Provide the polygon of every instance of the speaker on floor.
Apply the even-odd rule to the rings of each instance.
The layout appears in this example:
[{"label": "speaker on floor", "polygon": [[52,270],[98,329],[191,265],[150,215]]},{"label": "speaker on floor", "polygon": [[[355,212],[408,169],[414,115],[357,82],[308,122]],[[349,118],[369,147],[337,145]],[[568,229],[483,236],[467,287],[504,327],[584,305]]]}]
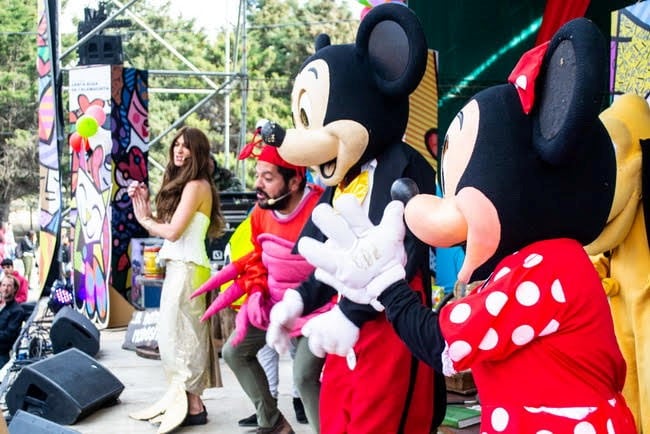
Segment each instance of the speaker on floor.
[{"label": "speaker on floor", "polygon": [[68,428],[55,423],[36,415],[19,409],[13,416],[8,427],[9,434],[79,434],[79,431]]},{"label": "speaker on floor", "polygon": [[50,331],[50,337],[53,353],[57,354],[68,349],[73,347],[78,349],[93,357],[98,353],[100,346],[100,333],[96,326],[86,317],[69,306],[65,306],[58,311],[53,320]]},{"label": "speaker on floor", "polygon": [[116,403],[125,386],[116,377],[93,358],[76,348],[72,348],[24,367],[20,371],[6,395],[6,403],[10,413],[15,415],[17,411],[22,410],[63,425],[71,425],[102,407]]}]

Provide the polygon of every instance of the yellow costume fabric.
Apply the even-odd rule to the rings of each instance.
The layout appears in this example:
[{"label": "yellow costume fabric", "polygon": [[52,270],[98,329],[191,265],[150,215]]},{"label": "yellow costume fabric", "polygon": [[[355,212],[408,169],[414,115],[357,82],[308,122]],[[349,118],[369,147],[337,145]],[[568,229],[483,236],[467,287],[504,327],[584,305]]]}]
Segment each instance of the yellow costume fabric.
[{"label": "yellow costume fabric", "polygon": [[[252,232],[250,218],[250,213],[237,227],[229,239],[227,246],[228,251],[225,258],[229,259],[225,265],[234,262],[252,251],[254,248],[253,244],[251,240],[252,236]],[[232,307],[238,310],[241,306],[247,295],[245,294],[233,303]],[[223,284],[220,289],[221,292],[225,291],[233,282],[232,280]],[[229,334],[225,336],[227,340]]]},{"label": "yellow costume fabric", "polygon": [[367,170],[361,172],[358,176],[353,179],[348,185],[343,188],[339,185],[335,191],[334,196],[334,201],[342,194],[351,194],[355,196],[359,202],[359,203],[363,203],[367,194],[369,190],[369,174]]},{"label": "yellow costume fabric", "polygon": [[642,171],[650,171],[650,167],[643,167],[642,158],[641,140],[650,138],[650,108],[644,98],[627,94],[619,97],[600,117],[612,138],[616,148],[617,171],[615,197],[605,229],[595,241],[586,247],[587,252],[591,255],[609,298],[617,339],[627,365],[627,373],[623,394],[635,417],[639,434],[650,434],[650,250],[642,200],[643,194],[648,195],[650,191],[642,191]]}]

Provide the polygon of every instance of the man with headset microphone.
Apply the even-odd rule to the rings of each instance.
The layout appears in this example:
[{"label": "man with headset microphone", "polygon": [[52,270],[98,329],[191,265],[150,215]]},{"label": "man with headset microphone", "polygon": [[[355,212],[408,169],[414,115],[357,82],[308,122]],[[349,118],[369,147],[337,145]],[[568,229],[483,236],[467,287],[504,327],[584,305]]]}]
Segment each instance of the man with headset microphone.
[{"label": "man with headset microphone", "polygon": [[[222,355],[256,408],[256,417],[247,418],[258,425],[257,432],[265,434],[293,432],[288,422],[278,409],[277,401],[269,387],[259,387],[260,384],[276,381],[264,371],[257,354],[266,344],[266,331],[271,307],[282,299],[286,289],[294,287],[310,275],[313,269],[300,254],[291,253],[305,223],[309,218],[323,191],[321,187],[307,182],[305,167],[295,166],[283,160],[273,146],[264,145],[261,139],[255,140],[261,128],[261,121],[251,142],[247,144],[239,155],[239,159],[256,158],[254,187],[257,195],[257,202],[250,215],[252,252],[227,266],[195,291],[194,296],[219,288],[221,284],[234,279],[234,283],[215,300],[202,317],[206,319],[229,305],[243,294],[248,294],[237,315],[235,329],[222,348]],[[294,371],[294,384],[302,399],[309,424],[318,432],[318,408],[322,360],[316,359],[308,348],[307,341],[299,332],[306,320],[327,310],[334,305],[327,305],[311,315],[300,319],[291,332],[295,342]]]}]

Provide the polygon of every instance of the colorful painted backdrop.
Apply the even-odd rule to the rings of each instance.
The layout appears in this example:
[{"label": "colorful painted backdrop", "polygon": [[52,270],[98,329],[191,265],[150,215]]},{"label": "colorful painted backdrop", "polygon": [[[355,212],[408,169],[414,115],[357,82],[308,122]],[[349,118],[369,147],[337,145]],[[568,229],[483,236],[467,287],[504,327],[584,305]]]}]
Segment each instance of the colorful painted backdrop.
[{"label": "colorful painted backdrop", "polygon": [[56,9],[57,2],[53,0],[38,1],[37,63],[39,102],[38,109],[39,190],[40,210],[39,256],[38,260],[39,268],[39,287],[41,291],[49,280],[50,270],[59,271],[52,267],[55,258],[61,224],[62,208],[62,199],[60,173],[60,149],[57,137],[61,123],[59,105],[60,101],[55,82],[56,72],[55,52],[56,18],[57,14]]},{"label": "colorful painted backdrop", "polygon": [[109,323],[109,288],[113,288],[126,299],[130,284],[130,263],[128,251],[130,238],[140,234],[141,230],[134,218],[131,205],[126,194],[126,188],[131,179],[147,181],[148,115],[147,72],[113,65],[103,65],[70,70],[70,122],[73,126],[92,106],[100,106],[107,115],[105,120],[96,133],[87,139],[90,145],[72,153],[72,188],[76,207],[74,255],[73,254],[75,307],[103,328]]}]

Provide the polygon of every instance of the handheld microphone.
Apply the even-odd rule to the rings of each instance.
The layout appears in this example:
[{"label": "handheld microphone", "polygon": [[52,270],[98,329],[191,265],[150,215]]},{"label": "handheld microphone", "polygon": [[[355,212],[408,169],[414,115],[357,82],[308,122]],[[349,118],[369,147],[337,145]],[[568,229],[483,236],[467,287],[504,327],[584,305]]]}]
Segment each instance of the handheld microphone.
[{"label": "handheld microphone", "polygon": [[273,205],[279,201],[283,199],[291,194],[291,192],[290,191],[278,197],[274,198],[270,198],[267,200],[267,204],[272,206]]}]

